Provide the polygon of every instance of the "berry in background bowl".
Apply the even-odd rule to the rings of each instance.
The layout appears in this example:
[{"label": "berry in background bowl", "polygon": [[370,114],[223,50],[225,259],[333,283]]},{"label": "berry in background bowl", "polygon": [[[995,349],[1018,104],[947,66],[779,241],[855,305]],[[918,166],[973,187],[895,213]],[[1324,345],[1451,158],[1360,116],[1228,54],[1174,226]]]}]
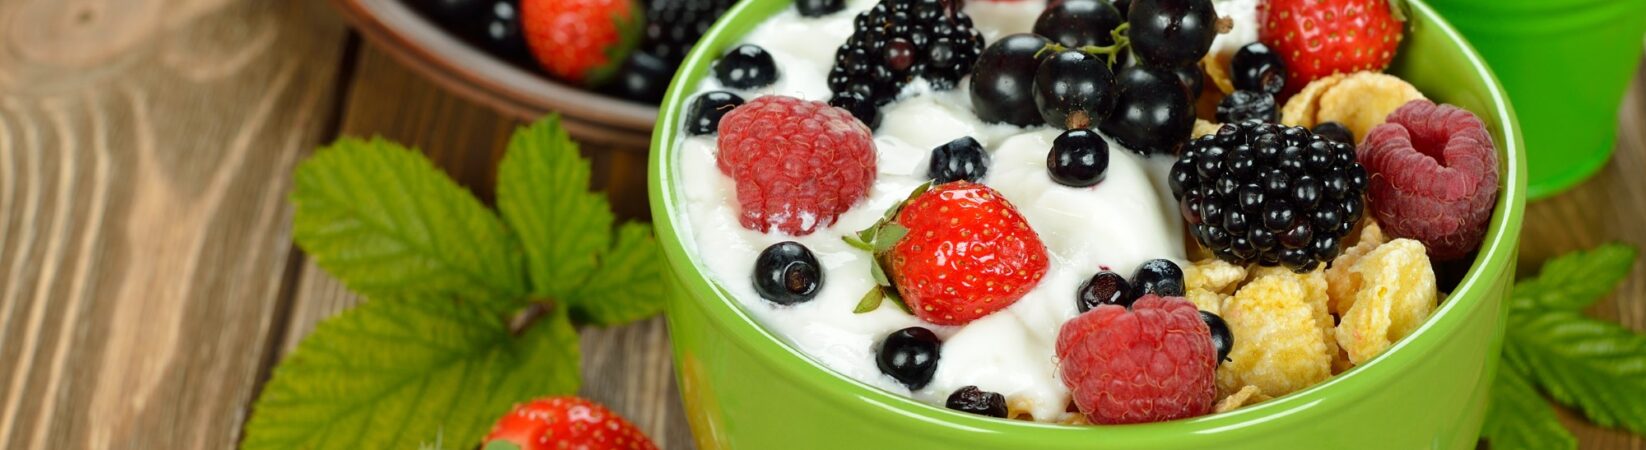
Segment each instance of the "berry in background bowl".
[{"label": "berry in background bowl", "polygon": [[[1239,69],[1205,64],[1257,40],[1225,46],[1196,30],[1142,29],[1147,49],[1121,62],[1114,47],[1091,45],[1076,49],[1110,65],[1114,86],[1088,86],[1051,76],[1037,100],[1037,72],[1064,44],[1031,35],[1043,2],[857,0],[834,14],[805,15],[806,6],[755,0],[734,7],[687,59],[661,111],[650,170],[654,223],[676,283],[668,309],[680,385],[700,448],[1348,448],[1474,448],[1497,358],[1501,305],[1510,284],[1523,204],[1523,167],[1514,118],[1489,72],[1463,41],[1421,2],[1411,1],[1403,39],[1387,71],[1433,100],[1472,112],[1494,144],[1493,201],[1480,238],[1456,260],[1426,255],[1426,244],[1473,232],[1385,236],[1371,219],[1364,192],[1382,181],[1343,138],[1398,133],[1361,130],[1357,119],[1384,107],[1375,104],[1326,127],[1336,107],[1321,98],[1306,124],[1230,124],[1195,133],[1193,121],[1216,121],[1193,102],[1223,100],[1216,73],[1241,73],[1241,87],[1272,98],[1261,118],[1279,119],[1273,58],[1247,56]],[[751,45],[771,59],[776,79],[749,86],[719,67]],[[1442,155],[1427,130],[1405,127],[1411,142],[1380,136],[1403,168],[1417,155]],[[1136,21],[1154,13],[1206,19],[1196,2],[1133,0],[1122,15]],[[790,288],[760,290],[761,280],[792,273],[758,261],[774,247],[805,262]],[[1418,314],[1378,328],[1378,310],[1411,304]],[[1329,279],[1394,288],[1383,298]],[[1434,194],[1397,183],[1385,198]],[[1480,169],[1446,158],[1430,171]],[[1262,178],[1272,172],[1287,175],[1270,194]],[[1244,200],[1237,194],[1250,183],[1265,196]],[[1106,110],[1091,92],[1112,94],[1115,109]],[[1294,174],[1321,185],[1295,189]],[[1084,57],[1067,57],[1068,68],[1083,68]],[[1112,379],[1151,381],[1114,388]],[[1189,209],[1176,193],[1202,199]],[[948,51],[929,51],[940,34]]]},{"label": "berry in background bowl", "polygon": [[[513,117],[529,121],[553,111],[561,114],[566,127],[580,142],[637,152],[647,149],[657,106],[678,67],[697,40],[735,0],[333,0],[341,14],[374,45],[447,89]],[[827,10],[829,2],[819,2],[820,10]]]}]

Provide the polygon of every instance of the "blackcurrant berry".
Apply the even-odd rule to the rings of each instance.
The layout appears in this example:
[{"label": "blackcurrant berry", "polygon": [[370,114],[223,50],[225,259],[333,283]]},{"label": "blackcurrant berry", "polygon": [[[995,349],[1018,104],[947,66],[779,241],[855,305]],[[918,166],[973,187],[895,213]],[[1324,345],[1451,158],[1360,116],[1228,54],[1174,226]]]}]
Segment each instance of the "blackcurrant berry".
[{"label": "blackcurrant berry", "polygon": [[1207,325],[1209,329],[1211,338],[1217,357],[1217,364],[1220,364],[1226,360],[1234,342],[1232,334],[1225,321],[1218,315],[1205,311],[1199,311],[1202,319]]},{"label": "blackcurrant berry", "polygon": [[987,173],[989,157],[979,142],[971,137],[963,137],[944,144],[933,149],[927,174],[936,185],[961,180],[977,182]]},{"label": "blackcurrant berry", "polygon": [[643,103],[656,104],[660,102],[676,69],[657,57],[643,52],[632,52],[620,67],[613,80],[603,87],[603,91],[618,97]]},{"label": "blackcurrant berry", "polygon": [[1096,185],[1104,179],[1110,158],[1108,145],[1098,133],[1087,129],[1079,128],[1065,131],[1054,140],[1047,157],[1048,172],[1051,178],[1060,184],[1073,187],[1086,187]]},{"label": "blackcurrant berry", "polygon": [[1145,262],[1138,267],[1131,280],[1130,291],[1127,295],[1134,300],[1146,294],[1153,294],[1163,297],[1180,297],[1185,295],[1185,287],[1184,274],[1181,268],[1172,261],[1164,259],[1153,259]]},{"label": "blackcurrant berry", "polygon": [[1115,43],[1111,32],[1126,20],[1117,8],[1107,0],[1061,0],[1053,2],[1045,8],[1035,22],[1033,29],[1034,34],[1047,37],[1053,41],[1066,47],[1099,46],[1109,46]]},{"label": "blackcurrant berry", "polygon": [[721,84],[731,88],[747,90],[766,86],[775,82],[778,77],[778,70],[771,55],[761,47],[751,44],[742,44],[733,48],[714,64],[714,71]]},{"label": "blackcurrant berry", "polygon": [[982,52],[973,68],[970,92],[975,114],[983,121],[993,123],[1007,123],[1020,126],[1038,125],[1044,122],[1039,112],[1031,91],[1043,54],[1042,50],[1050,41],[1038,35],[1020,33],[1004,37],[990,45]]},{"label": "blackcurrant berry", "polygon": [[1223,98],[1218,104],[1216,116],[1219,121],[1225,123],[1233,123],[1253,120],[1263,122],[1278,122],[1278,109],[1275,98],[1269,93],[1260,91],[1238,90]]},{"label": "blackcurrant berry", "polygon": [[1232,81],[1235,89],[1241,90],[1265,92],[1274,95],[1279,95],[1287,81],[1287,69],[1280,56],[1263,43],[1255,42],[1240,48],[1231,59]]},{"label": "blackcurrant berry", "polygon": [[790,305],[805,302],[814,298],[820,290],[823,282],[822,267],[811,252],[804,245],[791,241],[785,241],[770,246],[761,252],[755,261],[754,274],[754,287],[763,298],[780,305]]},{"label": "blackcurrant berry", "polygon": [[1042,119],[1050,126],[1072,129],[1086,128],[1103,120],[1114,107],[1113,76],[1106,62],[1098,57],[1076,50],[1066,50],[1052,55],[1040,63],[1034,79],[1033,98]]},{"label": "blackcurrant berry", "polygon": [[1162,68],[1176,68],[1196,63],[1208,52],[1216,33],[1215,29],[1217,17],[1211,0],[1134,0],[1127,15],[1130,26],[1128,33],[1133,51],[1140,63]]},{"label": "blackcurrant berry", "polygon": [[1124,306],[1129,306],[1136,298],[1130,296],[1130,285],[1124,277],[1114,272],[1105,270],[1099,272],[1081,284],[1077,291],[1077,309],[1083,313],[1100,305],[1109,304]]},{"label": "blackcurrant berry", "polygon": [[984,391],[975,386],[966,386],[957,390],[948,397],[945,404],[948,409],[991,417],[1000,418],[1006,418],[1008,411],[1004,396],[998,393]]},{"label": "blackcurrant berry", "polygon": [[1116,77],[1116,107],[1099,128],[1123,146],[1143,154],[1176,154],[1189,138],[1194,118],[1192,106],[1177,75],[1171,70],[1135,65],[1121,70]]},{"label": "blackcurrant berry", "polygon": [[840,11],[844,8],[845,4],[844,0],[796,0],[795,5],[798,11],[802,16],[809,17],[818,17],[834,13]]},{"label": "blackcurrant berry", "polygon": [[716,133],[722,117],[733,109],[745,102],[740,96],[726,91],[711,91],[699,95],[692,102],[688,108],[686,121],[687,133],[694,135],[703,135]]},{"label": "blackcurrant berry", "polygon": [[935,372],[940,356],[941,340],[931,330],[920,327],[910,327],[893,332],[882,341],[876,358],[878,367],[881,371],[897,380],[912,390],[918,390],[930,382]]}]

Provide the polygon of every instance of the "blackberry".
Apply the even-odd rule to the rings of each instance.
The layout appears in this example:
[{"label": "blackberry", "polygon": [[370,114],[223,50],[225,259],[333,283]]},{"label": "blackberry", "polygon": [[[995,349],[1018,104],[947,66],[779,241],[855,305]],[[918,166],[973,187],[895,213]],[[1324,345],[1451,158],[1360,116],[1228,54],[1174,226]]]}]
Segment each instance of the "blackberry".
[{"label": "blackberry", "polygon": [[1304,128],[1257,122],[1226,123],[1217,133],[1193,139],[1170,171],[1168,182],[1195,239],[1223,260],[1238,264],[1283,265],[1300,273],[1310,271],[1335,258],[1340,252],[1341,239],[1352,230],[1364,212],[1365,168],[1355,161],[1355,146],[1322,138]]},{"label": "blackberry", "polygon": [[666,63],[670,67],[677,67],[691,48],[716,20],[730,7],[735,4],[736,0],[650,0],[646,12],[646,29],[640,45],[637,50],[654,56]]},{"label": "blackberry", "polygon": [[854,32],[837,50],[835,61],[828,75],[828,85],[836,97],[853,92],[873,101],[876,106],[883,105],[895,99],[902,87],[917,77],[925,78],[935,89],[951,89],[968,73],[984,48],[983,36],[974,28],[971,18],[961,11],[959,0],[882,0],[878,4],[854,18]]}]

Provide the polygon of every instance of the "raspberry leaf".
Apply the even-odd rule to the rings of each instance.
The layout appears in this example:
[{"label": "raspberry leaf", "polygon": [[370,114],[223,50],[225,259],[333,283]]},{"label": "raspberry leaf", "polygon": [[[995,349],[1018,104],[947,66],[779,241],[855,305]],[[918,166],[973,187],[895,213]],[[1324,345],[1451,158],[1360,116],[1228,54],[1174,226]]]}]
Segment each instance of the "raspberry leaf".
[{"label": "raspberry leaf", "polygon": [[1516,309],[1581,310],[1608,294],[1629,274],[1637,255],[1636,248],[1621,244],[1608,244],[1592,250],[1575,252],[1557,258],[1545,263],[1537,277],[1519,282],[1513,290],[1511,305]]},{"label": "raspberry leaf", "polygon": [[1552,407],[1534,388],[1521,372],[1507,365],[1499,367],[1491,392],[1491,402],[1482,432],[1483,437],[1491,443],[1491,448],[1495,450],[1575,450],[1577,446],[1576,438],[1558,420]]},{"label": "raspberry leaf", "polygon": [[662,257],[649,225],[634,223],[626,223],[619,227],[615,245],[601,255],[600,267],[574,295],[564,298],[573,316],[583,322],[609,326],[626,323],[652,316],[662,310],[664,296],[660,261]]},{"label": "raspberry leaf", "polygon": [[423,442],[445,442],[455,448],[473,448],[496,418],[507,412],[514,401],[541,396],[574,394],[578,389],[579,358],[577,334],[562,311],[551,311],[517,338],[501,317],[473,304],[441,297],[374,299],[320,324],[275,370],[254,408],[242,448],[246,450],[298,448],[319,449],[404,448]]},{"label": "raspberry leaf", "polygon": [[1602,426],[1621,426],[1637,434],[1646,433],[1646,402],[1639,401],[1646,398],[1646,338],[1616,324],[1587,318],[1577,311],[1559,311],[1531,312],[1522,310],[1511,314],[1507,333],[1505,358],[1508,364],[1526,375],[1557,401],[1581,409],[1592,422]]},{"label": "raspberry leaf", "polygon": [[580,157],[578,147],[560,125],[559,116],[552,116],[515,132],[498,170],[497,202],[504,219],[519,236],[525,250],[532,295],[536,297],[562,298],[575,293],[596,270],[599,254],[611,246],[611,231],[614,220],[607,200],[597,193],[589,192],[590,168],[588,162]]},{"label": "raspberry leaf", "polygon": [[506,309],[526,292],[520,254],[503,223],[473,196],[442,173],[419,153],[378,137],[368,141],[346,137],[317,152],[296,169],[292,200],[295,204],[293,240],[320,266],[354,291],[369,297],[394,297],[410,295],[462,295],[494,306],[498,310]]}]

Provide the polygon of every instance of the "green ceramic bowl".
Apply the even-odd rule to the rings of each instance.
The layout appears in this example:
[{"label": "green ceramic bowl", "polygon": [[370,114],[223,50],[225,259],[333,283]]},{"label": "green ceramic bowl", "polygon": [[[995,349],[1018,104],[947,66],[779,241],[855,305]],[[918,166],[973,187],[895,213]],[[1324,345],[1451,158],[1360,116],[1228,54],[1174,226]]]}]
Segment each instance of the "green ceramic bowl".
[{"label": "green ceramic bowl", "polygon": [[763,20],[790,5],[784,0],[745,0],[732,9],[700,42],[677,74],[665,100],[654,136],[649,177],[655,231],[665,251],[674,285],[666,312],[675,350],[677,375],[687,413],[700,448],[775,449],[944,449],[967,448],[1060,449],[1467,449],[1475,446],[1501,344],[1504,300],[1512,283],[1515,255],[1524,207],[1525,165],[1513,112],[1492,74],[1468,44],[1421,1],[1413,0],[1409,35],[1392,71],[1413,83],[1432,98],[1465,107],[1484,118],[1501,150],[1503,189],[1482,250],[1464,279],[1424,326],[1374,360],[1305,390],[1228,413],[1172,422],[1125,426],[1077,427],[991,419],[930,406],[856,382],[817,364],[763,328],[699,268],[701,255],[688,254],[678,226],[684,219],[673,143],[679,138],[684,106],[715,58]]}]

